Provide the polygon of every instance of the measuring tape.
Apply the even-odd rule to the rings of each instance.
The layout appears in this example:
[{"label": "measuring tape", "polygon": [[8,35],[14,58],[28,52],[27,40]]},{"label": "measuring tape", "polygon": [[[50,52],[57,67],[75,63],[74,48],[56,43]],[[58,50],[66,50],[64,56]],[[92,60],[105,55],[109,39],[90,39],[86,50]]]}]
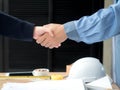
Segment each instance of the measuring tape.
[{"label": "measuring tape", "polygon": [[35,79],[46,80],[50,80],[50,76],[0,76],[0,79]]}]

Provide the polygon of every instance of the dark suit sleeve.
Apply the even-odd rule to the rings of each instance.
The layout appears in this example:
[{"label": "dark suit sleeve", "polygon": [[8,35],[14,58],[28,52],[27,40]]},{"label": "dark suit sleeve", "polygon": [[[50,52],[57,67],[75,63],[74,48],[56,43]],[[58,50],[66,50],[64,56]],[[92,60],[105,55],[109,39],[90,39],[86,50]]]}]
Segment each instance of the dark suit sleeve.
[{"label": "dark suit sleeve", "polygon": [[32,41],[33,40],[33,36],[34,24],[31,23],[23,20],[21,20],[17,18],[6,14],[2,12],[0,12],[0,35],[1,35],[12,38],[26,41]]}]

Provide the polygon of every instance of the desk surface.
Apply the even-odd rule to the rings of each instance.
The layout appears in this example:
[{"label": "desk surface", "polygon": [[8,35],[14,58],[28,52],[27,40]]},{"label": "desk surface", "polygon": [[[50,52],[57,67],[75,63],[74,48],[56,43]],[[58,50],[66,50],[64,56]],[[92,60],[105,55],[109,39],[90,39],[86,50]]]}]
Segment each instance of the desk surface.
[{"label": "desk surface", "polygon": [[[32,80],[27,78],[22,79],[20,78],[21,79],[17,78],[0,78],[0,89],[1,89],[4,83],[9,82],[20,82],[24,83],[29,82]],[[120,90],[120,89],[116,84],[112,84],[113,90]],[[66,73],[62,72],[63,73],[59,72],[55,72],[50,74],[57,74],[66,75]],[[0,73],[0,76],[5,76],[5,73]]]}]

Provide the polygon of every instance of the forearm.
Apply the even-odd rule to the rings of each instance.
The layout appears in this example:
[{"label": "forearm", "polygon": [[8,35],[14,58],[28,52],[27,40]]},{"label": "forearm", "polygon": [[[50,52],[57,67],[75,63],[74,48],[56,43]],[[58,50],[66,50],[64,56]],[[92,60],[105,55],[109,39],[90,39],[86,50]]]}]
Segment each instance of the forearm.
[{"label": "forearm", "polygon": [[90,16],[85,16],[81,18],[78,20],[70,22],[64,24],[64,28],[67,35],[69,39],[70,39],[74,40],[78,42],[82,41],[86,43],[93,43],[97,42],[102,41],[120,33],[120,17],[119,19],[120,13],[120,4],[118,3],[119,4],[112,5],[109,7],[105,9],[102,9]]},{"label": "forearm", "polygon": [[32,41],[33,37],[34,24],[30,23],[26,21],[21,20],[17,18],[13,17],[3,13],[0,13],[0,26],[1,24],[0,29],[0,34],[4,36],[6,36],[11,38],[20,39],[18,40]]}]

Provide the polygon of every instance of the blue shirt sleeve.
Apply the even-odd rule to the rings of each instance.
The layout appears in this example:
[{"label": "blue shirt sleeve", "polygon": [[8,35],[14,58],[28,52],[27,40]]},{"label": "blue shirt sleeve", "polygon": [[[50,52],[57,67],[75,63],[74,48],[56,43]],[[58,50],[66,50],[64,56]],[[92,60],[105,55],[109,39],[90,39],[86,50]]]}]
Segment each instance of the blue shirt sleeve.
[{"label": "blue shirt sleeve", "polygon": [[120,1],[116,4],[114,4],[110,6],[107,8],[101,9],[99,10],[95,13],[89,16],[84,16],[78,20],[71,21],[64,24],[64,28],[67,35],[69,39],[73,40],[77,42],[81,42],[82,41],[89,44],[102,41],[109,38],[114,36],[120,33]]}]

